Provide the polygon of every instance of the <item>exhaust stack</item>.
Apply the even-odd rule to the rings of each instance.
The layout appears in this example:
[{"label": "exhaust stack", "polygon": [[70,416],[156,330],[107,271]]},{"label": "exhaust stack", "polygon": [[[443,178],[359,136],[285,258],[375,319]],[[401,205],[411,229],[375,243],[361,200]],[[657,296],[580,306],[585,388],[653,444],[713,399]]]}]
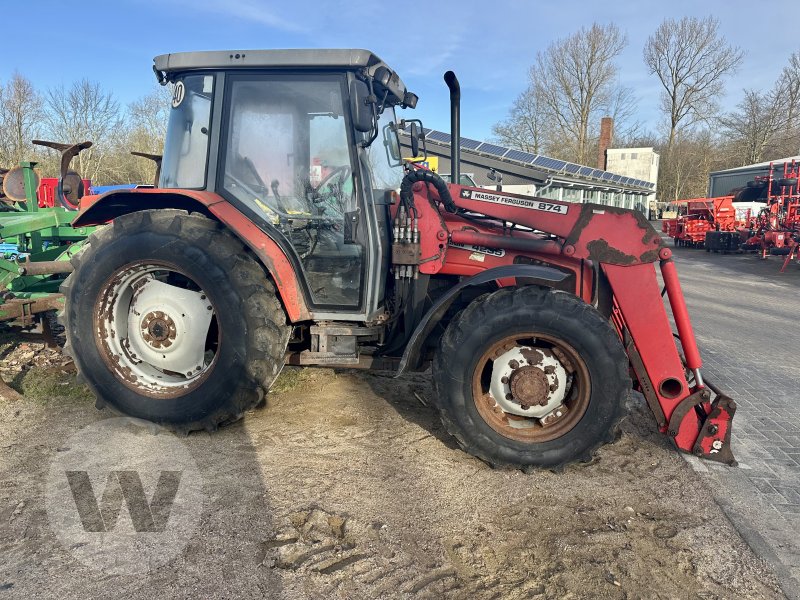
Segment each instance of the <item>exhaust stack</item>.
[{"label": "exhaust stack", "polygon": [[460,184],[460,86],[457,77],[453,71],[447,71],[444,75],[444,80],[450,91],[451,132],[451,172],[450,179],[451,183]]}]

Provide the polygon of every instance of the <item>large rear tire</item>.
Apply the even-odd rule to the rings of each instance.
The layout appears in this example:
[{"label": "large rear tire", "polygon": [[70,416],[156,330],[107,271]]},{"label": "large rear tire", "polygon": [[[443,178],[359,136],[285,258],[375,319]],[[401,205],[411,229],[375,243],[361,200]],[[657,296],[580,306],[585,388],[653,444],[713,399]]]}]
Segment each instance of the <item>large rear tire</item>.
[{"label": "large rear tire", "polygon": [[68,339],[64,350],[73,357],[79,372],[98,398],[98,407],[108,405],[123,414],[152,421],[184,433],[200,429],[211,430],[241,417],[244,412],[259,403],[282,368],[290,330],[275,291],[263,268],[247,253],[242,243],[215,221],[200,215],[169,209],[143,211],[117,217],[112,224],[95,232],[72,262],[75,269],[61,287],[67,301],[62,317]]},{"label": "large rear tire", "polygon": [[559,468],[578,460],[588,461],[599,446],[614,439],[631,385],[627,359],[618,336],[609,322],[595,309],[572,294],[537,286],[527,286],[513,289],[502,289],[475,300],[452,320],[442,338],[433,365],[436,400],[444,425],[466,451],[495,466]]}]

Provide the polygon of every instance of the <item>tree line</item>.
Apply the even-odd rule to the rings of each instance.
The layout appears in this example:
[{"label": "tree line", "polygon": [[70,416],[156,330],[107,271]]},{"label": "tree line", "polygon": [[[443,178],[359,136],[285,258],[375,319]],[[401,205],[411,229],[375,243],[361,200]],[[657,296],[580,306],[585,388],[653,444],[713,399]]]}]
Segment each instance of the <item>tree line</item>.
[{"label": "tree line", "polygon": [[97,185],[124,183],[153,183],[156,166],[151,161],[130,155],[132,150],[158,154],[162,152],[170,101],[170,89],[155,84],[152,90],[124,107],[110,91],[104,90],[99,83],[83,79],[68,85],[39,90],[22,74],[15,72],[7,82],[0,82],[0,167],[8,169],[25,160],[37,161],[41,176],[58,176],[60,155],[55,150],[33,145],[33,138],[66,143],[76,143],[88,140],[94,144],[73,160],[71,167]]},{"label": "tree line", "polygon": [[665,200],[705,196],[710,171],[800,154],[800,50],[792,54],[774,85],[768,89],[743,89],[743,98],[731,112],[721,112],[719,100],[725,91],[725,80],[738,71],[745,53],[727,41],[719,30],[719,23],[714,17],[665,19],[647,39],[642,52],[644,67],[659,82],[661,121],[656,131],[648,131],[636,119],[637,101],[633,90],[621,83],[617,60],[627,44],[627,37],[615,24],[594,24],[556,41],[536,55],[528,74],[528,87],[515,99],[506,118],[492,127],[497,142],[532,153],[539,153],[582,164],[593,165],[598,151],[600,118],[606,115],[615,118],[614,147],[653,146],[661,156],[658,186],[658,199]]}]

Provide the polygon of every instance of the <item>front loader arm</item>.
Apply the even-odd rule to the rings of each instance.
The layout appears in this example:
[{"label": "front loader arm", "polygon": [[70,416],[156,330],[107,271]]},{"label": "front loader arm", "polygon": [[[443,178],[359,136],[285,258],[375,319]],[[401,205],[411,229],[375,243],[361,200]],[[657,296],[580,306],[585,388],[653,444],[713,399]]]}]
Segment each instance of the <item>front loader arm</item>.
[{"label": "front loader arm", "polygon": [[[731,421],[736,407],[732,400],[704,382],[700,372],[702,364],[670,249],[665,246],[660,236],[639,211],[594,204],[577,204],[492,191],[449,184],[448,188],[456,207],[530,228],[556,237],[535,239],[529,232],[507,231],[501,235],[479,234],[466,228],[450,231],[450,241],[516,249],[529,245],[531,251],[547,254],[559,254],[591,261],[599,267],[610,284],[613,294],[613,320],[622,339],[634,373],[662,431],[670,436],[679,449],[716,461],[736,464],[730,449]],[[656,260],[659,266],[683,353],[678,352],[655,270]]]}]

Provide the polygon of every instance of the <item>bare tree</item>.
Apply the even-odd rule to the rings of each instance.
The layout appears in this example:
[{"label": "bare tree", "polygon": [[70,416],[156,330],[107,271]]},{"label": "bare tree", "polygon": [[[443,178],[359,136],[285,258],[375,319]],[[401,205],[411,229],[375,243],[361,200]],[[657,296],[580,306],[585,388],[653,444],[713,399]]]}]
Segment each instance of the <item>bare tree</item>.
[{"label": "bare tree", "polygon": [[583,28],[570,36],[551,44],[543,53],[539,53],[531,73],[531,79],[547,110],[561,134],[562,140],[572,147],[573,160],[584,165],[590,158],[590,128],[613,102],[618,70],[615,61],[627,43],[626,35],[615,25],[600,25],[595,23],[589,29]]},{"label": "bare tree", "polygon": [[775,146],[787,123],[787,114],[785,107],[784,85],[780,84],[773,90],[766,92],[755,90],[745,90],[743,99],[737,106],[737,110],[719,119],[729,140],[735,146],[738,162],[742,165],[754,163],[764,160],[765,151],[770,145]]},{"label": "bare tree", "polygon": [[[708,175],[710,171],[729,166],[720,159],[720,151],[717,138],[709,128],[687,132],[679,132],[673,140],[672,161],[669,169],[660,169],[658,186],[660,199],[667,201],[679,199],[704,197],[707,191]],[[664,155],[666,147],[663,146],[657,149]]]},{"label": "bare tree", "polygon": [[787,116],[787,126],[794,128],[800,125],[799,121],[800,113],[800,51],[792,54],[789,60],[789,64],[782,70],[778,84],[782,86],[786,104]]},{"label": "bare tree", "polygon": [[0,166],[16,166],[22,159],[31,158],[32,150],[30,142],[39,133],[42,114],[42,100],[30,81],[19,73],[15,72],[5,86],[0,86],[0,154]]},{"label": "bare tree", "polygon": [[545,141],[547,120],[544,109],[535,86],[529,85],[527,89],[518,96],[514,102],[506,120],[493,125],[492,132],[499,143],[528,152],[539,154],[543,149]]},{"label": "bare tree", "polygon": [[167,124],[169,116],[172,93],[169,86],[156,85],[153,90],[128,106],[128,113],[127,120],[134,129],[141,132],[142,137],[146,138],[146,145],[138,150],[150,152],[162,152]]},{"label": "bare tree", "polygon": [[701,19],[694,17],[685,17],[679,20],[666,19],[648,39],[644,48],[644,60],[651,73],[657,76],[663,88],[662,97],[662,109],[668,117],[667,155],[672,148],[676,134],[681,127],[687,127],[713,116],[716,108],[716,99],[723,90],[722,78],[736,70],[744,56],[741,50],[728,44],[719,33],[719,22],[711,16]]},{"label": "bare tree", "polygon": [[130,151],[137,151],[158,154],[162,154],[170,108],[171,90],[166,86],[157,86],[150,92],[128,105],[124,126],[119,129],[114,137],[113,153],[106,164],[110,179],[116,182],[145,183],[153,183],[155,171],[155,164],[147,159],[131,156]]},{"label": "bare tree", "polygon": [[73,162],[83,176],[96,180],[101,180],[105,177],[104,169],[105,163],[112,149],[114,135],[122,128],[123,122],[119,105],[112,95],[103,91],[99,84],[83,79],[72,84],[68,89],[61,87],[50,89],[46,94],[45,101],[46,109],[45,122],[48,135],[58,141],[75,143],[87,140],[94,142],[92,148],[81,153]]},{"label": "bare tree", "polygon": [[506,120],[494,126],[493,131],[499,140],[520,149],[543,153],[579,163],[590,161],[595,154],[600,116],[614,116],[620,130],[624,129],[623,121],[634,113],[635,101],[630,90],[619,85],[617,78],[618,70],[615,61],[626,44],[626,36],[614,25],[600,25],[595,23],[589,28],[584,28],[566,38],[554,42],[543,52],[537,54],[534,65],[529,70],[529,86],[515,101]]}]

